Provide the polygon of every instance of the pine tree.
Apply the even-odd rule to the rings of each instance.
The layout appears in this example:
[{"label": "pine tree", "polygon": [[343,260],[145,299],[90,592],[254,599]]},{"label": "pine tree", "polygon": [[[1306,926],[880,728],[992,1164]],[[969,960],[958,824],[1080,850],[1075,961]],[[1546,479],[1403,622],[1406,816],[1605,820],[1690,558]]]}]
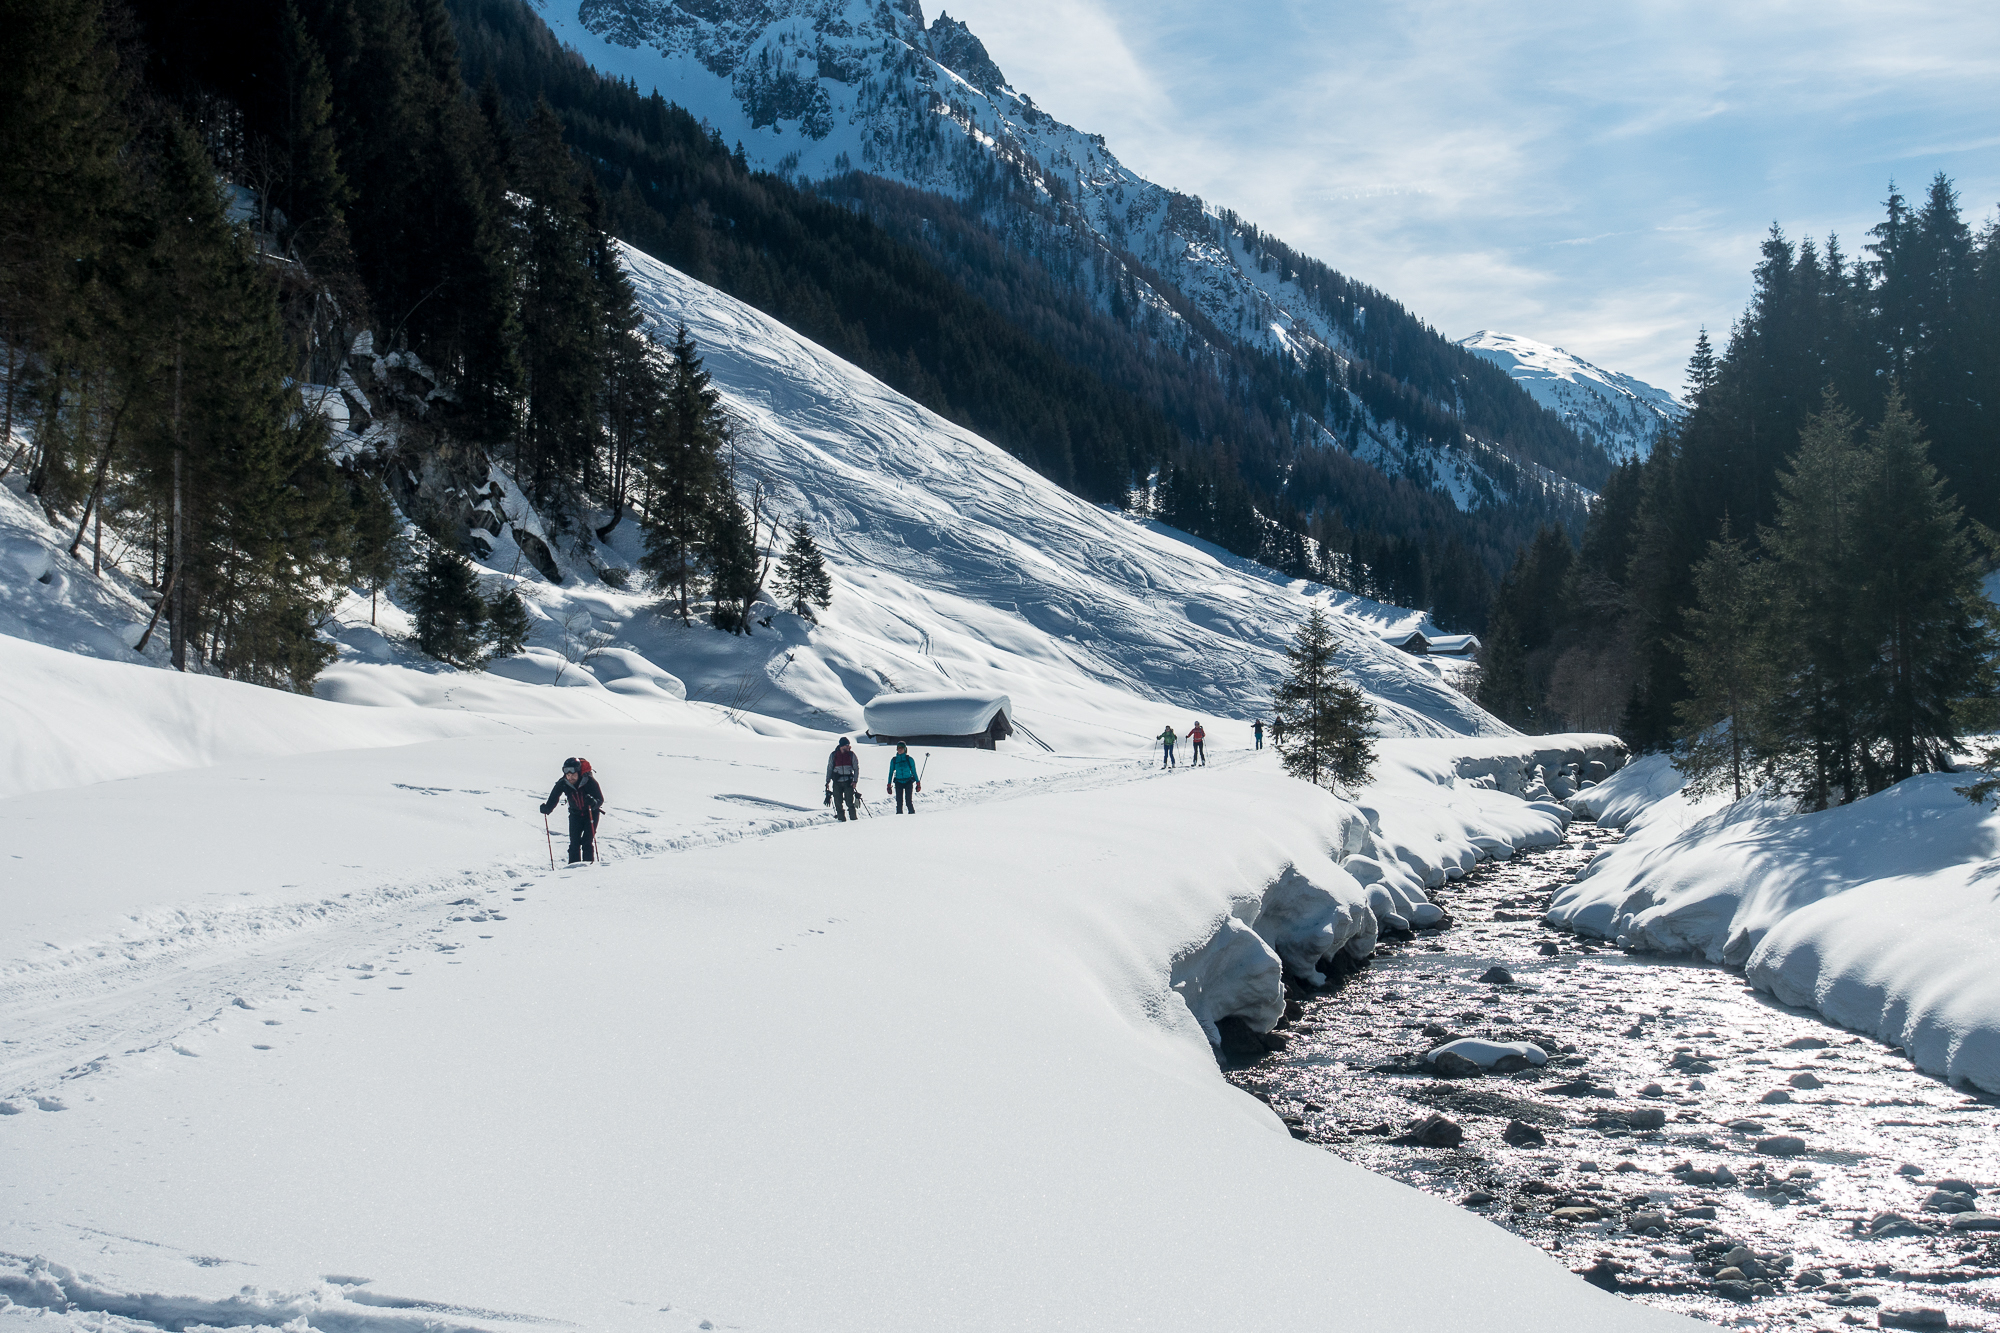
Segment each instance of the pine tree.
[{"label": "pine tree", "polygon": [[353,194],[340,168],[337,137],[333,125],[333,87],[323,57],[311,38],[296,3],[287,0],[281,20],[279,73],[284,101],[281,122],[277,129],[280,164],[279,203],[295,233],[305,239],[309,251],[318,250],[330,241],[345,250],[344,212]]},{"label": "pine tree", "polygon": [[1726,787],[1741,800],[1761,746],[1761,711],[1775,687],[1769,667],[1769,591],[1767,574],[1751,559],[1746,543],[1733,537],[1726,522],[1723,533],[1694,572],[1696,604],[1687,616],[1690,633],[1678,646],[1686,666],[1690,695],[1676,707],[1682,725],[1674,761],[1694,794]]},{"label": "pine tree", "polygon": [[1820,412],[1809,418],[1788,471],[1780,475],[1776,525],[1762,534],[1764,548],[1775,558],[1776,596],[1771,628],[1781,677],[1769,714],[1770,755],[1780,783],[1810,810],[1853,799],[1863,793],[1855,705],[1869,662],[1855,620],[1866,555],[1859,540],[1865,471],[1855,417],[1828,391]]},{"label": "pine tree", "polygon": [[791,527],[788,548],[780,563],[776,589],[782,602],[803,620],[817,623],[815,608],[824,609],[830,606],[832,598],[832,584],[822,556],[808,524],[802,518]]},{"label": "pine tree", "polygon": [[662,405],[650,424],[644,444],[647,487],[645,549],[639,565],[666,592],[668,609],[684,624],[691,623],[692,609],[709,571],[715,500],[723,483],[719,453],[728,435],[728,421],[691,337],[684,326],[676,332]]},{"label": "pine tree", "polygon": [[493,658],[506,657],[519,653],[525,646],[532,631],[532,620],[518,590],[510,587],[487,600],[486,634],[488,655]]},{"label": "pine tree", "polygon": [[1367,780],[1375,757],[1371,730],[1376,720],[1375,711],[1356,686],[1342,678],[1333,660],[1338,648],[1323,612],[1315,605],[1286,652],[1289,670],[1273,694],[1271,733],[1286,772],[1316,785],[1357,787]]},{"label": "pine tree", "polygon": [[1892,390],[1881,422],[1870,434],[1859,488],[1864,496],[1856,531],[1861,580],[1855,590],[1858,645],[1868,666],[1853,702],[1858,724],[1868,740],[1860,756],[1866,788],[1873,792],[1917,773],[1947,769],[1960,740],[1956,701],[1981,690],[1997,645],[1963,517],[1930,463],[1920,427],[1907,410],[1900,392]]},{"label": "pine tree", "polygon": [[725,483],[718,494],[709,518],[710,528],[706,543],[711,570],[712,622],[716,627],[744,635],[750,632],[750,611],[762,588],[760,559],[752,520],[732,486]]},{"label": "pine tree", "polygon": [[440,547],[432,551],[409,582],[408,592],[415,621],[419,648],[430,657],[464,668],[476,669],[484,665],[488,606],[479,591],[477,576],[470,562],[462,554]]},{"label": "pine tree", "polygon": [[514,264],[520,291],[519,316],[526,403],[516,444],[515,472],[531,496],[545,504],[576,493],[586,485],[597,444],[597,401],[602,382],[598,292],[591,265],[593,238],[560,121],[545,99],[540,101],[515,150],[514,186],[524,194]]},{"label": "pine tree", "polygon": [[401,573],[407,554],[402,520],[384,486],[376,479],[357,477],[350,478],[353,520],[348,560],[350,581],[370,590],[370,625],[376,624],[377,596]]}]

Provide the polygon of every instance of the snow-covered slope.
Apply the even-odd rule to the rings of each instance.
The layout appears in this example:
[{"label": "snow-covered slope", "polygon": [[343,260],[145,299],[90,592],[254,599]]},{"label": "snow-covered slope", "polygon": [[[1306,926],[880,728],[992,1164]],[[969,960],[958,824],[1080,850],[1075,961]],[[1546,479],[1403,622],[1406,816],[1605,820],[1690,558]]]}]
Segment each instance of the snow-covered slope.
[{"label": "snow-covered slope", "polygon": [[1628,375],[1602,369],[1559,348],[1512,334],[1483,330],[1459,341],[1459,345],[1501,367],[1539,403],[1558,415],[1587,441],[1594,443],[1615,461],[1647,458],[1662,431],[1679,419],[1686,409],[1669,393]]},{"label": "snow-covered slope", "polygon": [[[771,680],[771,691],[797,700],[791,715],[854,728],[867,701],[882,689],[987,688],[1008,693],[1020,721],[1046,739],[1093,736],[1143,745],[1175,714],[1248,720],[1266,709],[1284,646],[1312,603],[1329,609],[1343,644],[1338,661],[1378,703],[1388,735],[1505,734],[1505,728],[1445,683],[1436,668],[1380,644],[1372,618],[1380,604],[1284,578],[1170,529],[1083,502],[990,444],[923,409],[776,322],[636,251],[624,253],[642,306],[664,331],[684,322],[696,338],[726,402],[744,424],[743,449],[775,490],[779,514],[812,522],[836,576],[835,602],[816,630],[787,617],[732,651],[731,670],[748,654]],[[704,667],[663,644],[659,660],[704,694]],[[1133,715],[1133,697],[1171,704],[1172,714]]]},{"label": "snow-covered slope", "polygon": [[[1381,646],[1378,621],[1407,612],[1283,577],[1169,529],[1082,502],[988,443],[927,411],[768,317],[630,249],[624,258],[656,330],[687,324],[741,429],[743,482],[765,481],[778,519],[813,523],[835,582],[834,602],[814,626],[782,612],[744,639],[667,619],[651,589],[610,587],[591,566],[635,567],[640,538],[630,521],[588,555],[556,542],[564,583],[549,584],[519,555],[514,524],[542,539],[549,532],[511,482],[496,471],[492,483],[510,517],[484,561],[488,583],[518,586],[537,624],[531,652],[472,677],[418,658],[407,647],[408,617],[385,601],[371,627],[367,599],[349,599],[332,629],[343,654],[319,681],[322,698],[356,704],[469,708],[496,714],[576,717],[649,716],[649,705],[680,696],[822,729],[860,730],[863,707],[880,692],[970,687],[1008,693],[1027,732],[1062,750],[1143,753],[1165,723],[1236,721],[1228,738],[1248,738],[1248,721],[1266,711],[1284,646],[1313,603],[1329,609],[1343,644],[1338,661],[1378,703],[1385,735],[1506,735],[1508,730],[1451,687],[1437,666]],[[0,487],[0,534],[10,555],[0,572],[0,632],[125,662],[148,612],[115,578],[102,585],[63,553],[61,537],[11,488]]]}]

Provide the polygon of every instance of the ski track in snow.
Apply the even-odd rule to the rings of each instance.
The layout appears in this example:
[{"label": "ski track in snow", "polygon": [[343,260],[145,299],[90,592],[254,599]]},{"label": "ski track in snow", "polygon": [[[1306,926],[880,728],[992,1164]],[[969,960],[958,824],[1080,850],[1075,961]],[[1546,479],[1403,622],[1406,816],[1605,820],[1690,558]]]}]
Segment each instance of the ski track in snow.
[{"label": "ski track in snow", "polygon": [[[495,864],[451,875],[385,883],[366,893],[241,908],[179,908],[147,917],[133,937],[70,948],[48,945],[50,954],[0,969],[0,1011],[9,1015],[7,1035],[0,1038],[0,1106],[59,1095],[63,1083],[107,1070],[114,1061],[177,1049],[189,1056],[204,1031],[230,1007],[250,1009],[320,991],[358,968],[368,980],[385,973],[353,960],[392,957],[411,950],[426,958],[446,957],[477,942],[472,927],[504,920],[508,896],[553,887],[582,870],[524,871]],[[631,858],[666,858],[679,852],[837,825],[830,814],[810,808],[700,828],[671,824],[620,833],[613,828],[633,814],[608,809],[599,844],[606,863]],[[925,791],[918,810],[946,809],[1175,777],[1176,773],[1128,759],[1026,780],[1012,777]],[[865,794],[863,819],[894,818],[892,804]],[[765,798],[726,793],[712,799],[770,807],[782,804]],[[554,823],[557,861],[565,856],[565,833]],[[1217,758],[1217,769],[1243,760],[1235,755]],[[885,770],[887,751],[866,751]]]}]

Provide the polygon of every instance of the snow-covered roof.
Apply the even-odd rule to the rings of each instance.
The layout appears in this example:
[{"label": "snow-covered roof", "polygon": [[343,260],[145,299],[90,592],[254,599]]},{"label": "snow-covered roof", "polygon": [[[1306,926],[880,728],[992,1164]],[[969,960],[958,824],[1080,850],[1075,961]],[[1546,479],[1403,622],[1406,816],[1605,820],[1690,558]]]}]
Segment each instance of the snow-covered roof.
[{"label": "snow-covered roof", "polygon": [[865,727],[870,734],[886,736],[965,736],[987,731],[996,712],[1005,714],[1011,727],[1011,699],[999,691],[958,690],[914,693],[889,693],[878,696],[864,707]]},{"label": "snow-covered roof", "polygon": [[1430,652],[1434,654],[1465,655],[1478,652],[1480,642],[1477,636],[1469,634],[1460,635],[1432,635],[1426,636]]}]

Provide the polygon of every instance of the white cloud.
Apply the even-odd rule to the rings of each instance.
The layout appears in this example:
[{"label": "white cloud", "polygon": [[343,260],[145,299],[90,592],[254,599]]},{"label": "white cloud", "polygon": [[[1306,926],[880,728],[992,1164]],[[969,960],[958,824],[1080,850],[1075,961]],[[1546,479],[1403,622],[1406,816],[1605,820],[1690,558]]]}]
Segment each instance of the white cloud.
[{"label": "white cloud", "polygon": [[971,25],[1015,84],[1063,120],[1105,134],[1114,153],[1148,177],[1231,207],[1301,248],[1386,291],[1451,336],[1490,326],[1561,344],[1588,358],[1676,388],[1697,326],[1723,332],[1746,300],[1757,244],[1774,218],[1795,235],[1838,229],[1856,252],[1891,173],[1910,191],[1942,168],[1958,181],[1970,212],[1982,215],[2000,198],[2000,7],[1984,2],[1883,6],[1842,0],[1505,6],[1434,0],[1370,6],[1289,0],[1226,9],[1193,0],[962,0],[952,11]]}]

